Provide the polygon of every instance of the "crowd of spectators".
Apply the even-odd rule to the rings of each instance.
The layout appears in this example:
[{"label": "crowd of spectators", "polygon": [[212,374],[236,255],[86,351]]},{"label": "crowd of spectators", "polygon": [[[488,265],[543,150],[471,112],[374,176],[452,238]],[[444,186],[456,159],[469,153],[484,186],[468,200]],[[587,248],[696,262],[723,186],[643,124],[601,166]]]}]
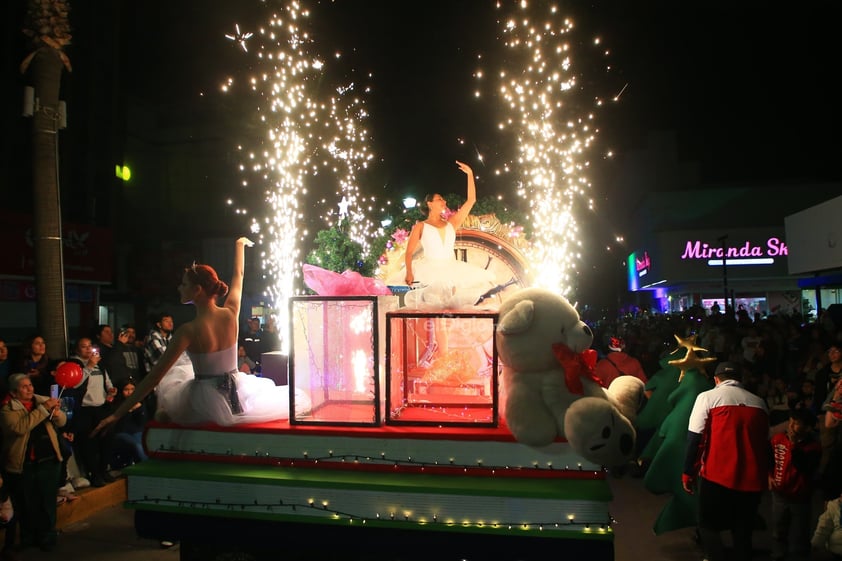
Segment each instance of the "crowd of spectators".
[{"label": "crowd of spectators", "polygon": [[[606,352],[612,340],[623,338],[627,355],[639,359],[647,376],[651,377],[662,368],[662,360],[677,349],[676,337],[686,338],[695,336],[695,343],[716,358],[706,373],[712,378],[718,365],[734,365],[739,371],[735,377],[746,390],[764,401],[768,410],[770,450],[782,450],[792,442],[812,441],[810,460],[806,461],[799,448],[793,462],[806,474],[805,479],[826,508],[838,513],[842,484],[842,383],[842,326],[823,310],[815,321],[808,321],[798,314],[750,315],[743,310],[721,312],[696,307],[681,313],[664,315],[643,313],[593,324],[598,352]],[[812,545],[842,555],[842,529],[837,515],[834,529],[832,516],[823,514],[818,523],[808,531],[797,522],[804,520],[803,495],[787,496],[771,476],[768,489],[772,494],[776,520],[769,521],[776,546],[775,559],[785,559],[786,534],[794,534],[791,547],[799,554],[810,548],[809,537],[813,536]],[[800,513],[793,519],[793,511]]]},{"label": "crowd of spectators", "polygon": [[[154,393],[134,407],[111,432],[90,439],[91,429],[126,398],[164,352],[174,330],[173,316],[165,311],[151,318],[149,331],[140,335],[132,323],[115,326],[101,324],[72,342],[69,352],[48,350],[44,337],[35,333],[13,349],[0,337],[0,417],[4,424],[0,441],[0,499],[11,494],[15,514],[5,524],[6,536],[0,559],[15,559],[22,548],[36,546],[49,551],[55,544],[56,507],[60,504],[78,499],[76,490],[89,486],[100,487],[114,481],[123,467],[148,459],[141,441],[143,429],[150,418],[154,418],[156,401]],[[261,327],[259,318],[250,318],[242,330],[240,340],[242,370],[257,374],[262,353],[280,349],[279,337],[273,321]],[[82,381],[74,388],[60,388],[59,397],[55,397],[55,371],[65,361],[75,361],[83,371]],[[173,540],[161,539],[162,547],[174,546]],[[47,439],[35,448],[36,438]]]},{"label": "crowd of spectators", "polygon": [[[842,329],[824,312],[813,322],[795,313],[751,317],[743,310],[721,312],[694,307],[681,314],[633,314],[592,323],[595,350],[616,370],[618,357],[626,360],[615,374],[631,374],[645,380],[661,369],[661,360],[676,349],[676,337],[696,337],[696,344],[707,350],[717,363],[728,362],[739,366],[742,386],[767,402],[772,435],[785,433],[793,416],[803,424],[804,419],[815,418],[814,430],[821,445],[821,457],[816,472],[816,487],[831,509],[842,493],[842,443],[838,420],[841,413],[832,398],[842,398],[839,381],[842,370]],[[32,335],[14,354],[0,338],[0,394],[6,407],[24,387],[11,389],[9,381],[15,373],[25,374],[25,379],[14,378],[16,384],[32,384],[34,395],[49,399],[54,370],[63,360],[76,360],[86,373],[82,384],[63,393],[57,409],[62,415],[46,415],[36,406],[14,407],[15,415],[34,415],[31,425],[53,428],[45,433],[55,435],[57,448],[50,459],[57,462],[57,476],[48,482],[57,504],[75,498],[74,489],[88,485],[105,485],[121,467],[147,459],[139,439],[146,421],[155,416],[154,394],[135,409],[105,442],[91,443],[86,437],[92,421],[106,414],[129,393],[163,352],[174,328],[171,314],[161,314],[153,319],[149,332],[140,338],[132,325],[123,325],[117,330],[107,325],[97,325],[89,336],[76,339],[71,353],[51,353],[40,335]],[[250,318],[240,335],[240,370],[257,373],[262,353],[278,349],[278,334],[272,323],[262,326],[257,318]],[[3,476],[8,483],[8,454],[13,438],[11,429],[3,431]],[[55,542],[49,528],[40,534],[41,543],[22,543],[50,549]],[[15,521],[29,511],[25,504],[16,509]],[[25,503],[28,498],[16,491],[18,501]],[[14,544],[7,539],[5,551],[10,553]],[[68,423],[64,426],[55,423],[63,418]],[[795,413],[808,410],[811,415]]]}]

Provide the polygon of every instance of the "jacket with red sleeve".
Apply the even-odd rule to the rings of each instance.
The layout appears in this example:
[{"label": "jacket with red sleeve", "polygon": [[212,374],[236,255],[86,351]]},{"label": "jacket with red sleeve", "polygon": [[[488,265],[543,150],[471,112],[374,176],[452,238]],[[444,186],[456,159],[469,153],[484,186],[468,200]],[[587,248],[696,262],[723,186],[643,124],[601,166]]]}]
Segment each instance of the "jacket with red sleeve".
[{"label": "jacket with red sleeve", "polygon": [[725,379],[714,388],[698,394],[691,413],[688,428],[688,442],[684,468],[684,473],[690,476],[696,476],[695,467],[700,464],[699,476],[729,489],[746,492],[759,492],[768,488],[768,475],[770,467],[769,438],[769,415],[765,400],[743,388],[737,380]]}]

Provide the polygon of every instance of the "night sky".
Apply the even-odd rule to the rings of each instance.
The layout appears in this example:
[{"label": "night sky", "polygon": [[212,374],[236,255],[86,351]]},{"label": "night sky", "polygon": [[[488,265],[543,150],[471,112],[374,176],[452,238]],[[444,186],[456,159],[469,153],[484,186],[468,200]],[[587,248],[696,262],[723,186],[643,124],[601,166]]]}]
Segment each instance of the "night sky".
[{"label": "night sky", "polygon": [[[573,57],[585,89],[608,98],[622,91],[618,101],[598,109],[597,146],[588,154],[598,215],[589,226],[599,231],[624,231],[623,213],[636,194],[627,193],[621,175],[624,161],[649,144],[652,134],[673,134],[677,160],[699,165],[696,184],[662,185],[658,188],[688,189],[708,186],[842,180],[838,156],[842,149],[837,123],[842,122],[836,92],[830,89],[840,49],[836,28],[842,8],[835,2],[810,2],[785,10],[760,1],[702,2],[595,0],[557,4],[576,22]],[[485,57],[482,67],[486,72],[499,69],[500,44],[495,3],[477,0],[406,2],[390,0],[340,0],[310,4],[313,37],[324,53],[342,52],[342,63],[332,62],[332,79],[372,86],[366,102],[370,115],[371,148],[377,159],[361,180],[363,190],[381,198],[433,192],[463,193],[464,183],[452,160],[467,160],[477,171],[479,196],[513,190],[512,183],[495,179],[489,171],[515,156],[494,128],[500,116],[492,98],[479,102],[473,96],[478,53]],[[224,37],[238,24],[243,32],[253,31],[269,20],[267,6],[257,1],[183,0],[176,2],[127,3],[125,8],[138,25],[136,36],[127,29],[134,91],[153,100],[188,104],[219,97],[218,88],[230,75],[240,84],[254,73],[255,58]],[[597,35],[611,55],[604,59],[576,58]],[[225,106],[231,108],[238,98],[230,94]],[[258,40],[249,39],[253,53]]]},{"label": "night sky", "polygon": [[[784,9],[754,0],[736,2],[592,0],[557,4],[576,22],[575,47],[598,36],[610,52],[609,63],[573,57],[583,84],[609,98],[622,91],[619,101],[598,109],[597,145],[588,155],[601,226],[613,225],[630,197],[621,181],[625,161],[647,146],[653,134],[673,133],[678,160],[699,165],[698,183],[671,188],[842,180],[839,97],[832,87],[841,49],[837,27],[842,6],[835,1],[806,2]],[[515,156],[494,129],[500,114],[493,98],[473,99],[478,53],[485,56],[484,71],[499,68],[498,14],[493,1],[467,0],[339,0],[311,3],[314,40],[325,53],[344,53],[331,78],[371,85],[367,99],[373,165],[361,178],[361,188],[380,197],[401,198],[405,193],[463,192],[464,180],[452,161],[461,158],[476,168],[480,196],[510,189],[512,185],[493,177],[489,171]],[[75,68],[63,89],[70,97],[71,127],[61,135],[67,140],[79,130],[79,108],[72,95],[90,99],[128,93],[129,102],[157,112],[159,121],[174,130],[219,123],[220,144],[235,146],[247,133],[236,128],[253,109],[235,95],[221,95],[218,88],[230,75],[241,85],[254,71],[255,58],[224,37],[238,24],[243,32],[254,31],[269,20],[266,4],[257,0],[149,0],[141,2],[123,0],[108,7],[118,18],[86,2],[71,2],[74,43],[67,49]],[[236,173],[232,162],[230,175],[207,173],[209,201],[223,201]],[[120,82],[92,89],[83,76],[101,66],[107,79]],[[116,53],[100,46],[103,37],[114,37]],[[6,64],[13,73],[20,57],[10,51]],[[121,62],[112,75],[107,57],[118,56]],[[74,160],[87,166],[94,153],[83,153]],[[17,36],[19,25],[5,27]],[[221,167],[231,156],[220,156]],[[17,103],[17,91],[8,98]]]},{"label": "night sky", "polygon": [[[831,85],[841,49],[835,27],[842,11],[838,2],[808,2],[786,10],[755,1],[739,2],[603,1],[559,3],[562,13],[568,5],[582,40],[599,35],[611,53],[612,69],[582,67],[583,79],[602,83],[605,93],[623,90],[620,101],[600,111],[599,152],[610,149],[622,155],[644,144],[650,131],[675,131],[680,159],[700,161],[703,182],[787,179],[840,179],[839,103]],[[373,145],[391,183],[427,176],[430,168],[452,173],[451,159],[471,156],[461,152],[456,140],[471,134],[482,145],[495,122],[494,107],[484,107],[472,98],[477,53],[493,53],[497,32],[495,3],[475,0],[408,2],[388,0],[341,0],[312,4],[314,36],[318,45],[341,51],[346,64],[360,74],[373,72],[368,100]],[[138,54],[151,64],[137,66],[135,77],[162,94],[189,99],[204,91],[213,94],[226,76],[244,77],[252,60],[224,38],[238,22],[243,30],[255,31],[268,13],[263,3],[184,0],[177,2],[146,2],[137,4],[140,36],[134,43]]]}]

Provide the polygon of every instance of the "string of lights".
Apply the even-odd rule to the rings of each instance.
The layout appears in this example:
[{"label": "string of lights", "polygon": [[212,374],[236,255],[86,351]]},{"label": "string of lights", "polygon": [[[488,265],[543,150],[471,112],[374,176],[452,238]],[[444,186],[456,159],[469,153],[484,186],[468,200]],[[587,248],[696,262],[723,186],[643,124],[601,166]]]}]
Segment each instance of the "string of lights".
[{"label": "string of lights", "polygon": [[385,523],[401,525],[419,525],[442,524],[443,526],[508,531],[530,531],[534,532],[555,531],[563,531],[594,532],[609,533],[613,531],[611,526],[616,522],[609,513],[606,519],[581,520],[571,513],[561,520],[543,521],[514,521],[456,520],[450,516],[442,519],[437,515],[415,517],[407,512],[398,512],[394,510],[369,516],[335,509],[331,507],[329,501],[310,499],[306,502],[287,501],[281,498],[276,502],[263,502],[256,500],[249,502],[227,502],[217,497],[212,501],[201,501],[179,500],[169,496],[164,498],[145,495],[142,499],[130,499],[126,504],[135,506],[150,505],[183,509],[218,510],[229,512],[239,512],[281,514],[285,512],[298,513],[304,508],[324,513],[324,517],[353,524]]},{"label": "string of lights", "polygon": [[406,457],[393,457],[384,452],[377,456],[357,454],[335,454],[331,451],[320,455],[314,455],[307,451],[302,451],[300,457],[296,458],[275,456],[270,452],[259,449],[248,455],[227,450],[223,453],[205,450],[193,450],[162,446],[149,454],[153,457],[164,458],[178,457],[182,458],[197,457],[211,461],[217,461],[227,459],[241,463],[267,464],[277,466],[314,466],[333,463],[338,464],[351,463],[368,467],[387,466],[393,472],[404,470],[408,472],[422,471],[427,468],[444,468],[448,472],[460,472],[470,476],[483,475],[497,476],[502,475],[523,476],[525,471],[529,471],[531,477],[537,472],[547,472],[546,474],[560,477],[596,479],[604,477],[604,470],[585,470],[582,464],[558,466],[549,460],[543,464],[534,460],[531,465],[525,466],[488,464],[481,459],[466,462],[452,457],[446,462],[419,460],[410,456]]}]

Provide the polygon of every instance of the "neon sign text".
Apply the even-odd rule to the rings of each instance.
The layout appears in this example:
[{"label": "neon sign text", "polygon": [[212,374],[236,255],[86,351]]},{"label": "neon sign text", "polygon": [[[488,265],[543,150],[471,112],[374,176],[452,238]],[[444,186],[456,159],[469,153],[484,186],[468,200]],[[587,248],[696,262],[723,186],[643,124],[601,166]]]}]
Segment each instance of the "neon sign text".
[{"label": "neon sign text", "polygon": [[722,247],[723,246],[714,246],[698,240],[686,242],[684,252],[681,256],[681,260],[694,259],[712,259],[765,258],[788,255],[788,249],[784,241],[772,236],[766,241],[765,246],[752,244],[749,240],[742,245]]}]

